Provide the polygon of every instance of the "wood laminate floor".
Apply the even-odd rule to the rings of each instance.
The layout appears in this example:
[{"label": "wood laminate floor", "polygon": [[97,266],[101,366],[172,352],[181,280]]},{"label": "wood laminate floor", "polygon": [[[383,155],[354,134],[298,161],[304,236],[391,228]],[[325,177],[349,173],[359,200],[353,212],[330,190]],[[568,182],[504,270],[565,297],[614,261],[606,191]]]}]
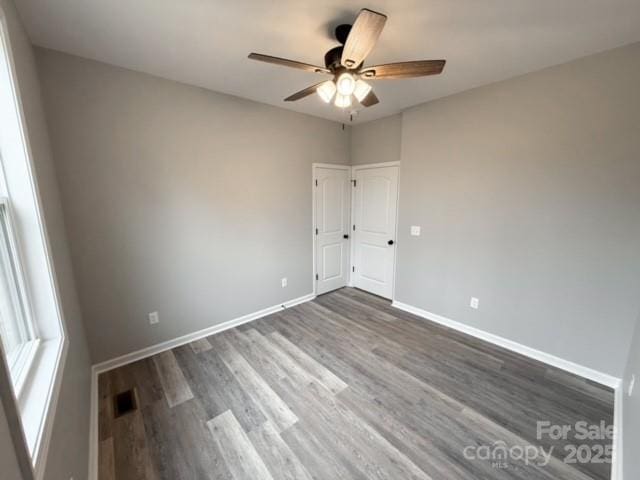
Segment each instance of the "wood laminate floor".
[{"label": "wood laminate floor", "polygon": [[[537,439],[537,420],[572,426],[581,420],[590,424],[613,423],[613,392],[609,389],[398,310],[382,299],[348,287],[242,326],[105,373],[99,376],[99,480],[176,479],[264,480],[413,479],[428,480],[529,479],[564,480],[610,479],[610,463],[564,463],[568,445],[586,443],[591,454],[597,454],[602,442],[576,440],[571,433],[567,440]],[[135,387],[139,409],[114,419],[113,395]],[[546,465],[517,459],[526,446],[533,458],[531,446],[554,452]],[[505,458],[499,455],[507,449],[513,454]]]}]

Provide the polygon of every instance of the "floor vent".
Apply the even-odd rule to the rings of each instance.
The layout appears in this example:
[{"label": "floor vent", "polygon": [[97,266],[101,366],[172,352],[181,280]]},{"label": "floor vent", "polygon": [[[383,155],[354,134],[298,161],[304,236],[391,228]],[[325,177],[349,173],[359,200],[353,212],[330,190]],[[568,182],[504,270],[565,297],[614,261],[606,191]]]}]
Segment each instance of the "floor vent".
[{"label": "floor vent", "polygon": [[136,411],[138,408],[138,404],[135,389],[130,389],[114,396],[114,418],[117,418],[132,412]]}]

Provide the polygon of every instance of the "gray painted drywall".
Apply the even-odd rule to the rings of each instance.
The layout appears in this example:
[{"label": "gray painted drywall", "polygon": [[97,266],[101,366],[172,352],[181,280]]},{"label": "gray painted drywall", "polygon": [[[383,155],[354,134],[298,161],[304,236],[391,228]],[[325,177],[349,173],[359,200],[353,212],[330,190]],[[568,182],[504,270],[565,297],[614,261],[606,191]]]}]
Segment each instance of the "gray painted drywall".
[{"label": "gray painted drywall", "polygon": [[[640,157],[640,44],[635,44],[415,107],[403,113],[401,154],[398,251],[396,299],[594,369],[622,377],[639,303],[640,279]],[[421,225],[421,237],[409,236],[410,225]],[[471,296],[480,298],[479,311],[468,308]]]},{"label": "gray painted drywall", "polygon": [[[623,405],[623,447],[624,479],[636,479],[640,478],[640,462],[638,458],[638,452],[640,452],[640,315],[639,315],[631,345],[630,356],[625,370],[624,383],[625,391]],[[632,375],[635,375],[635,384],[632,396],[628,396],[628,390]]]},{"label": "gray painted drywall", "polygon": [[401,135],[401,115],[397,114],[363,124],[352,126],[351,133],[350,160],[352,165],[357,165],[398,161],[400,160]]},{"label": "gray painted drywall", "polygon": [[5,414],[2,402],[0,402],[0,465],[2,468],[2,476],[3,480],[24,480],[23,476],[22,476],[12,438],[11,432],[9,428],[8,420]]},{"label": "gray painted drywall", "polygon": [[[54,171],[47,127],[42,104],[40,88],[32,46],[24,31],[14,6],[11,0],[0,0],[0,5],[6,16],[12,50],[27,129],[27,140],[30,144],[45,225],[48,235],[69,341],[69,348],[61,386],[44,478],[54,480],[86,477],[88,466],[90,367],[89,356],[72,271],[56,176]],[[0,431],[0,437],[4,437],[4,431]]]},{"label": "gray painted drywall", "polygon": [[[312,293],[311,166],[313,162],[349,164],[349,128],[343,129],[340,124],[47,50],[36,49],[78,288],[93,359],[96,363]],[[158,310],[161,323],[150,327],[146,314]],[[288,288],[281,288],[281,277],[288,277]]]}]

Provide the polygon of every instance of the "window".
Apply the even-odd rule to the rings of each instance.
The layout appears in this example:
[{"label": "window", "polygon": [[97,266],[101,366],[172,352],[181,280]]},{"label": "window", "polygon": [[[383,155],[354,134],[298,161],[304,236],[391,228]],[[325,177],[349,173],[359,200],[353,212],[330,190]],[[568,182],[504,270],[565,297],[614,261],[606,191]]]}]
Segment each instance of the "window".
[{"label": "window", "polygon": [[[37,75],[34,70],[20,69],[28,81],[19,85],[11,47],[6,18],[0,5],[0,348],[0,361],[6,363],[9,375],[0,375],[0,395],[3,401],[15,401],[13,415],[18,417],[36,478],[42,478],[55,417],[56,402],[61,384],[68,347],[55,273],[36,180],[34,161],[40,159],[32,157],[25,113],[39,115],[31,109],[23,109],[22,101],[33,102],[37,95],[28,77]],[[34,126],[34,138],[39,138],[41,125],[37,121],[30,124]],[[20,87],[26,88],[22,97]]]},{"label": "window", "polygon": [[9,370],[15,388],[18,392],[27,374],[35,353],[38,342],[31,319],[22,274],[22,268],[9,212],[8,198],[0,198],[0,338]]}]

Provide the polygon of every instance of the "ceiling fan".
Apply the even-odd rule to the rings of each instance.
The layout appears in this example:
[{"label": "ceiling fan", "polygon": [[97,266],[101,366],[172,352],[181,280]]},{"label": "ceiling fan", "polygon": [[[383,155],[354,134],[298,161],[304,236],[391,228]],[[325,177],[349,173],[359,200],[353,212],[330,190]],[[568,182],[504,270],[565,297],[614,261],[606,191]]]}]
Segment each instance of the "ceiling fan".
[{"label": "ceiling fan", "polygon": [[361,9],[353,25],[345,24],[339,25],[335,30],[336,39],[342,44],[325,53],[325,67],[308,64],[283,58],[255,53],[248,54],[250,59],[308,71],[321,74],[333,75],[333,79],[321,82],[306,88],[284,99],[284,101],[295,101],[316,93],[327,103],[333,100],[336,107],[347,108],[353,105],[353,96],[363,107],[369,107],[379,103],[379,99],[365,80],[388,79],[399,79],[440,74],[444,67],[446,60],[427,60],[403,62],[364,67],[363,62],[375,45],[381,33],[387,19],[386,15],[367,9]]}]

